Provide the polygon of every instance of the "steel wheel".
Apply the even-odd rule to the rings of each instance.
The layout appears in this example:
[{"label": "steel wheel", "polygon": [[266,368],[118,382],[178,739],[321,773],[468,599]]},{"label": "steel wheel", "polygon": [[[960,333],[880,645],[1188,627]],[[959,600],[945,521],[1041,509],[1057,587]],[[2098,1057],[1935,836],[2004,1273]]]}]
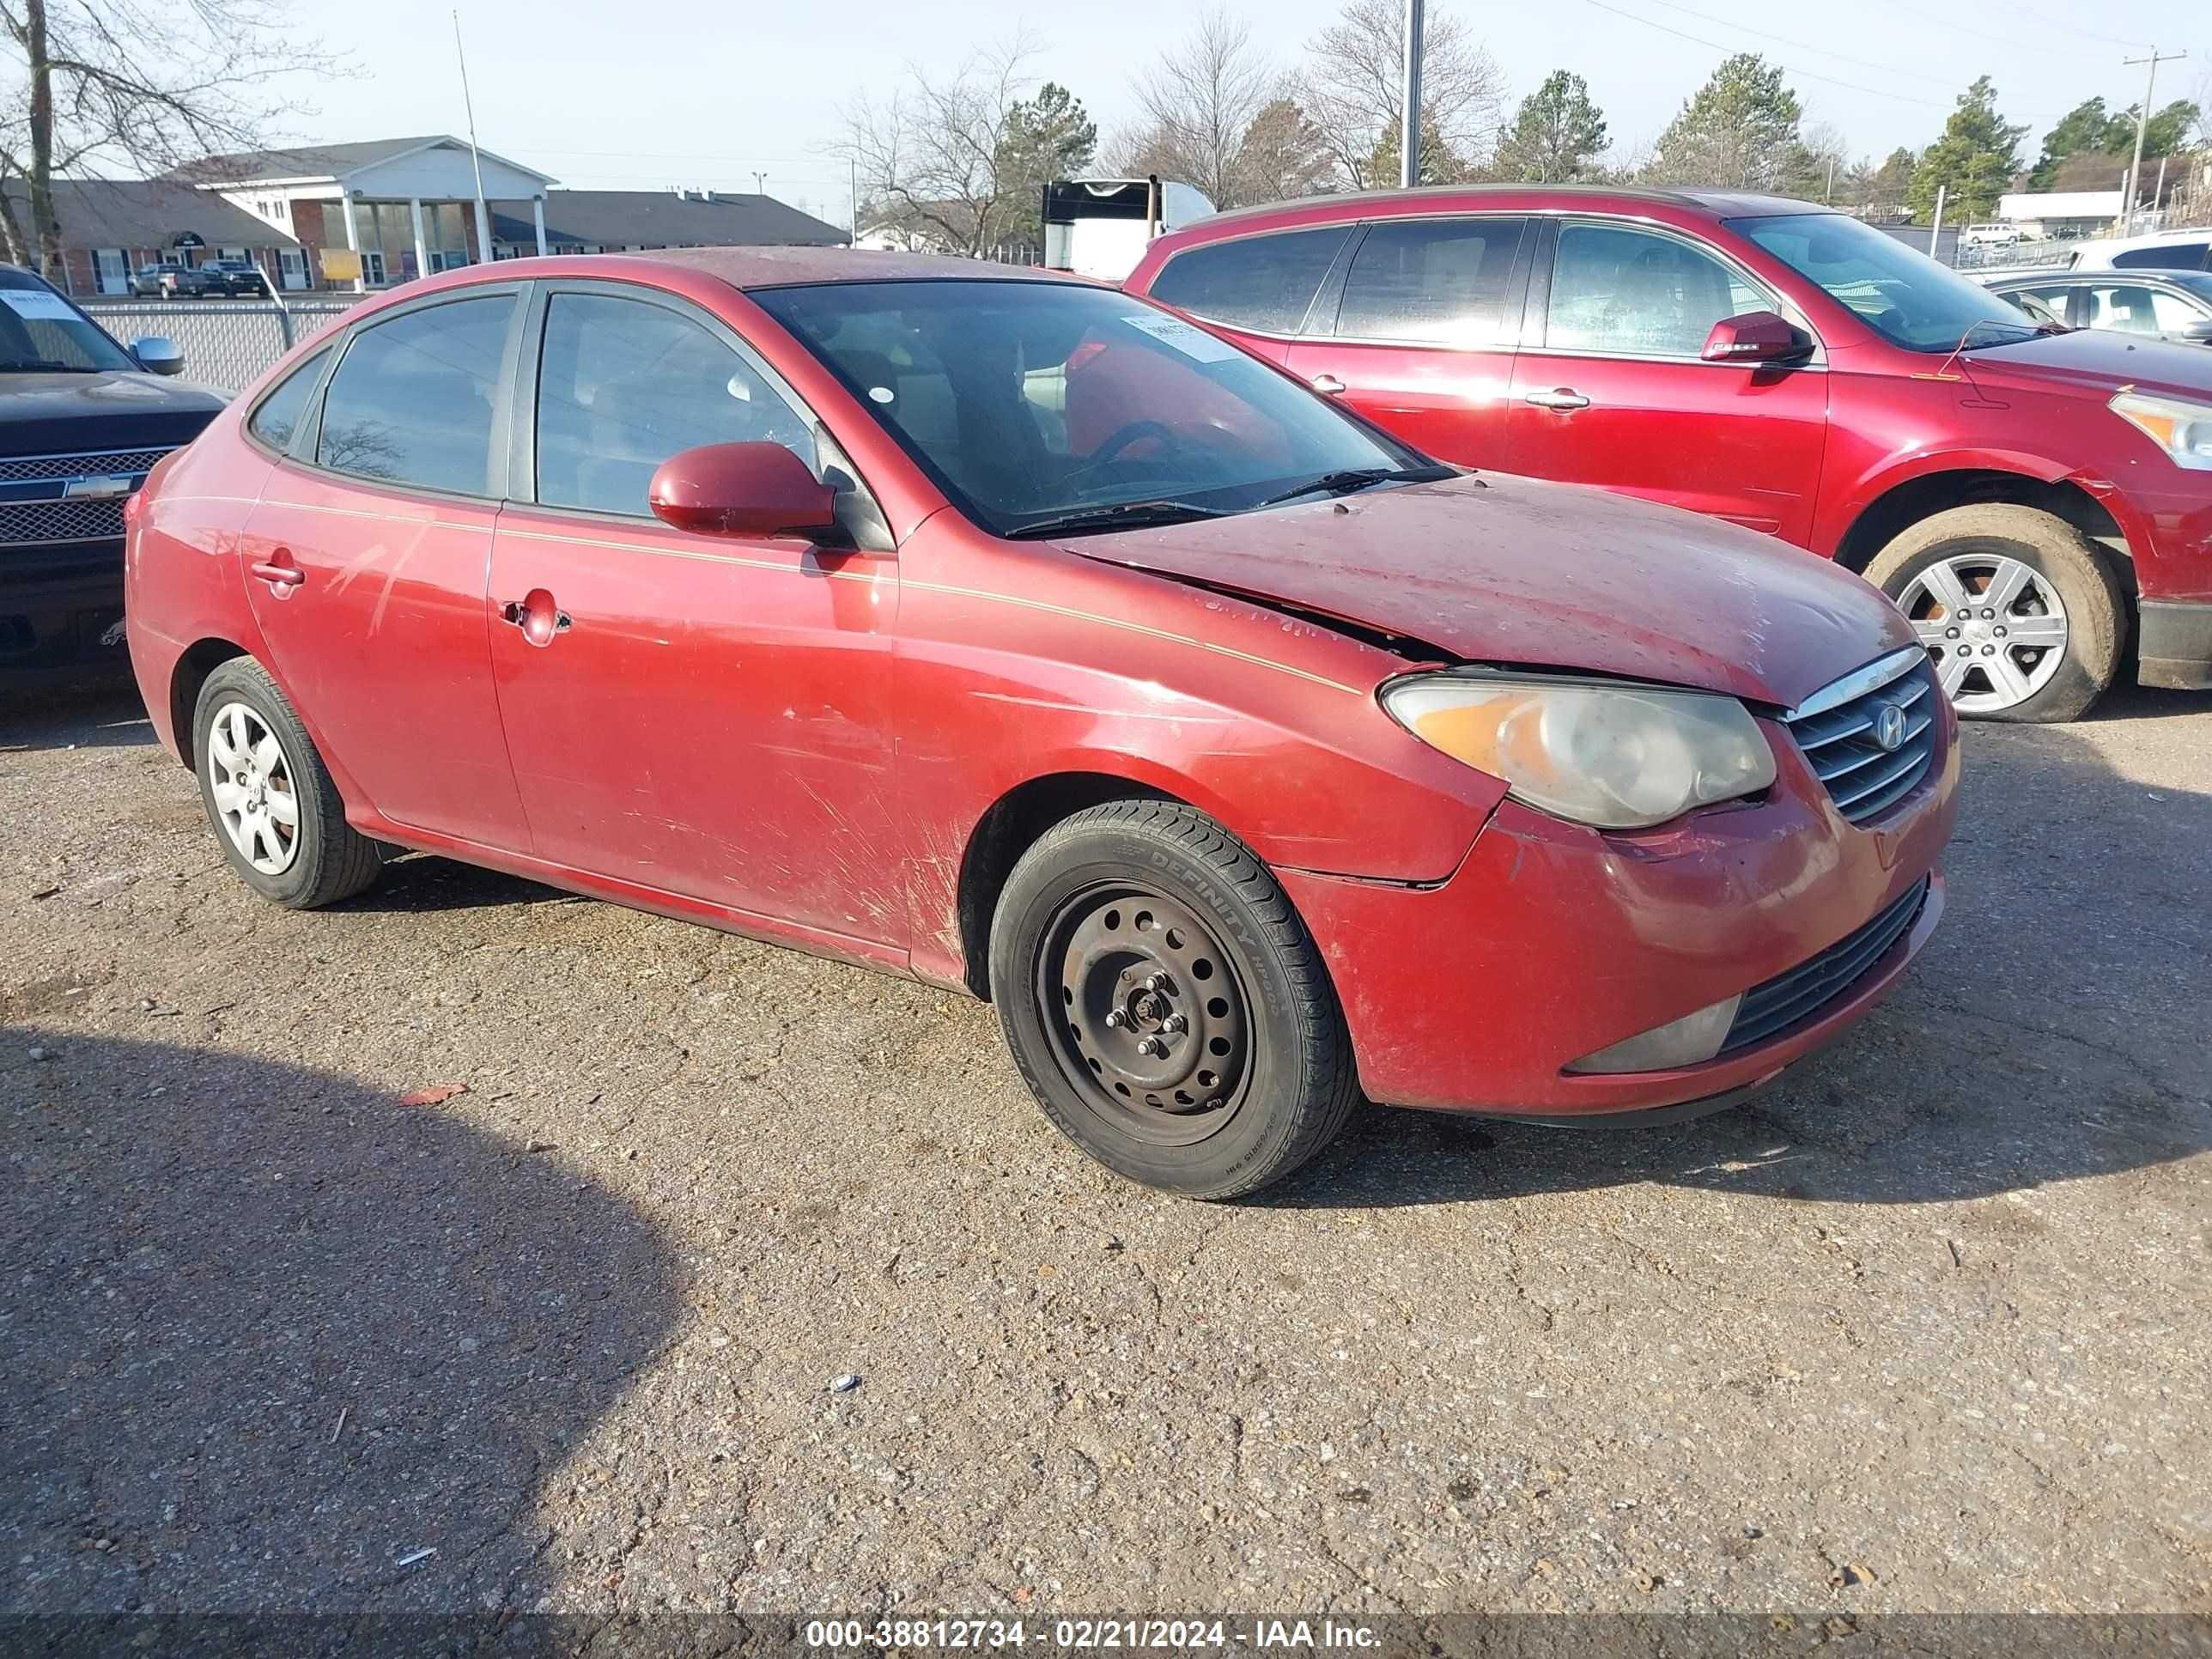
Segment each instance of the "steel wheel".
[{"label": "steel wheel", "polygon": [[271,876],[283,874],[294,862],[299,848],[300,804],[291,765],[273,731],[253,708],[242,701],[230,701],[218,708],[210,728],[206,762],[209,782],[218,819],[235,849],[253,869]]},{"label": "steel wheel", "polygon": [[1229,954],[1211,929],[1182,902],[1139,884],[1117,882],[1085,888],[1066,899],[1049,922],[1037,957],[1035,994],[1060,1069],[1089,1109],[1128,1133],[1158,1146],[1188,1146],[1224,1128],[1241,1105],[1249,1078],[1251,1032],[1249,998]]},{"label": "steel wheel", "polygon": [[1928,650],[1944,690],[1963,714],[1993,713],[2021,704],[2044,689],[2065,659],[2069,621],[2055,583],[2019,560],[1996,553],[1964,553],[1942,560],[1911,578],[1896,600]]}]

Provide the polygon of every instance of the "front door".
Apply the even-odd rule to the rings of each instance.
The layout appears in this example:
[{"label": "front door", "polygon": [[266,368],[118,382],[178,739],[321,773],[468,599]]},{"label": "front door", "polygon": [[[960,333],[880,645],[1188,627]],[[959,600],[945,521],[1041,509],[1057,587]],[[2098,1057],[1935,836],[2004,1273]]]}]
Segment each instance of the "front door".
[{"label": "front door", "polygon": [[1332,332],[1325,318],[1291,347],[1286,365],[1291,372],[1436,458],[1470,467],[1507,467],[1509,397],[1526,278],[1518,253],[1529,222],[1519,217],[1479,217],[1389,219],[1369,227],[1347,269]]},{"label": "front door", "polygon": [[554,289],[544,301],[537,349],[532,443],[518,447],[517,496],[501,517],[492,559],[493,657],[513,758],[538,855],[572,867],[854,939],[895,943],[903,933],[890,702],[890,642],[899,586],[887,538],[871,550],[678,532],[652,517],[647,485],[660,461],[706,443],[757,441],[784,444],[822,474],[828,467],[812,418],[776,375],[717,321],[649,290],[604,284]]},{"label": "front door", "polygon": [[1808,544],[1827,427],[1828,380],[1824,366],[1759,367],[1705,362],[1699,356],[1712,325],[1731,316],[1784,307],[1709,250],[1680,235],[1615,223],[1571,222],[1558,228],[1540,336],[1533,325],[1513,370],[1510,470],[1541,477],[1587,483],[1704,512],[1803,544]]},{"label": "front door", "polygon": [[[528,849],[527,832],[508,761],[492,679],[484,592],[506,460],[499,410],[502,369],[521,312],[519,293],[467,290],[468,297],[410,308],[363,329],[346,343],[319,409],[299,430],[255,435],[292,453],[272,471],[247,522],[240,549],[251,604],[281,680],[314,720],[319,738],[378,812],[403,825],[513,852]],[[262,406],[276,407],[289,380]]]}]

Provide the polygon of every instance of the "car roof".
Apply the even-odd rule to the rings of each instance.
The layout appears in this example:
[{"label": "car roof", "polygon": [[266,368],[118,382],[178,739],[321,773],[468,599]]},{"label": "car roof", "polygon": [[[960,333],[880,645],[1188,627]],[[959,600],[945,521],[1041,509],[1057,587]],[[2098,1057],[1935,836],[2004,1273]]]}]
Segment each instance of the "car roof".
[{"label": "car roof", "polygon": [[1185,231],[1204,233],[1215,227],[1237,227],[1297,210],[1321,210],[1319,218],[1384,216],[1400,214],[1510,205],[1532,211],[1547,206],[1654,205],[1699,211],[1720,217],[1747,217],[1833,211],[1815,204],[1771,195],[1700,189],[1676,189],[1606,185],[1430,185],[1409,189],[1347,192],[1296,198],[1222,212],[1184,228]]},{"label": "car roof", "polygon": [[[610,269],[640,262],[696,270],[741,289],[806,284],[895,280],[1040,280],[1082,282],[1069,273],[955,256],[833,247],[762,246],[665,249],[605,255],[562,256],[560,263],[568,270],[603,264]],[[542,261],[499,262],[498,272],[523,274],[523,265]]]}]

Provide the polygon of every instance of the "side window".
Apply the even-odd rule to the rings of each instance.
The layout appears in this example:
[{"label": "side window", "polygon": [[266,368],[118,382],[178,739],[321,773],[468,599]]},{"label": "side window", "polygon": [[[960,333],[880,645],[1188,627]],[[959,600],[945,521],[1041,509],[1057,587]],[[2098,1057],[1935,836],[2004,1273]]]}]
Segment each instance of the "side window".
[{"label": "side window", "polygon": [[2212,241],[2149,246],[2123,252],[2113,256],[2110,264],[2116,269],[2203,269],[2212,251]]},{"label": "side window", "polygon": [[769,441],[788,448],[819,473],[813,427],[746,359],[690,318],[656,303],[599,295],[556,294],[549,301],[538,374],[537,430],[537,500],[543,505],[649,517],[647,488],[660,463],[684,449],[711,443]]},{"label": "side window", "polygon": [[1771,302],[1741,282],[1721,262],[1682,241],[1634,229],[1572,223],[1559,232],[1547,319],[1547,343],[1554,347],[1632,356],[1697,358],[1714,324],[1749,309],[1768,308]]},{"label": "side window", "polygon": [[1347,226],[1330,227],[1255,236],[1198,246],[1172,258],[1153,282],[1150,297],[1227,325],[1280,334],[1297,332],[1322,282],[1351,232]]},{"label": "side window", "polygon": [[307,400],[328,357],[330,349],[327,346],[312,355],[289,374],[262,402],[248,421],[248,429],[267,447],[282,452],[288,447],[307,407]]},{"label": "side window", "polygon": [[1506,338],[1514,262],[1526,221],[1516,219],[1395,220],[1372,225],[1349,270],[1335,331],[1342,337],[1482,347]]},{"label": "side window", "polygon": [[2159,332],[2151,290],[2141,286],[2106,283],[2092,289],[2092,308],[2088,327],[2148,336]]},{"label": "side window", "polygon": [[2205,318],[2203,312],[2172,293],[2153,289],[2151,296],[2158,331],[2167,334],[2178,334]]},{"label": "side window", "polygon": [[488,493],[491,433],[506,337],[516,301],[510,294],[446,302],[368,327],[351,341],[334,373],[326,393],[317,447],[318,464],[341,472],[388,482],[471,495]]}]

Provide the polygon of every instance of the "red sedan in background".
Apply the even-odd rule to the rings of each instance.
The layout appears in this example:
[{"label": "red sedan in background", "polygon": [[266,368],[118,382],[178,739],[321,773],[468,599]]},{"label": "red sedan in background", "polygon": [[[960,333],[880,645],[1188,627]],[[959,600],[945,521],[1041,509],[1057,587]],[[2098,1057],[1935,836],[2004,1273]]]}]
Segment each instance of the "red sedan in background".
[{"label": "red sedan in background", "polygon": [[1694,509],[1764,532],[1867,574],[1905,609],[1957,707],[1978,716],[2052,721],[2078,716],[2123,672],[2131,627],[2143,684],[2212,689],[2212,359],[2200,349],[2039,325],[1989,291],[1863,222],[1802,202],[1711,192],[1547,186],[1438,189],[1293,202],[1215,216],[1152,243],[1127,286],[1187,312],[1443,460],[1605,488]]},{"label": "red sedan in background", "polygon": [[1710,1108],[1833,1038],[1887,989],[1936,923],[1956,770],[1952,718],[1907,624],[1859,579],[1730,527],[1591,491],[1456,474],[1168,313],[1113,290],[955,260],[782,249],[504,263],[416,282],[295,353],[155,473],[131,516],[129,643],[155,726],[196,774],[214,832],[241,879],[279,904],[325,906],[362,889],[396,844],[988,994],[1028,1084],[1058,1126],[1113,1169],[1195,1196],[1234,1196],[1283,1176],[1325,1145],[1356,1099],[1557,1117]]}]

